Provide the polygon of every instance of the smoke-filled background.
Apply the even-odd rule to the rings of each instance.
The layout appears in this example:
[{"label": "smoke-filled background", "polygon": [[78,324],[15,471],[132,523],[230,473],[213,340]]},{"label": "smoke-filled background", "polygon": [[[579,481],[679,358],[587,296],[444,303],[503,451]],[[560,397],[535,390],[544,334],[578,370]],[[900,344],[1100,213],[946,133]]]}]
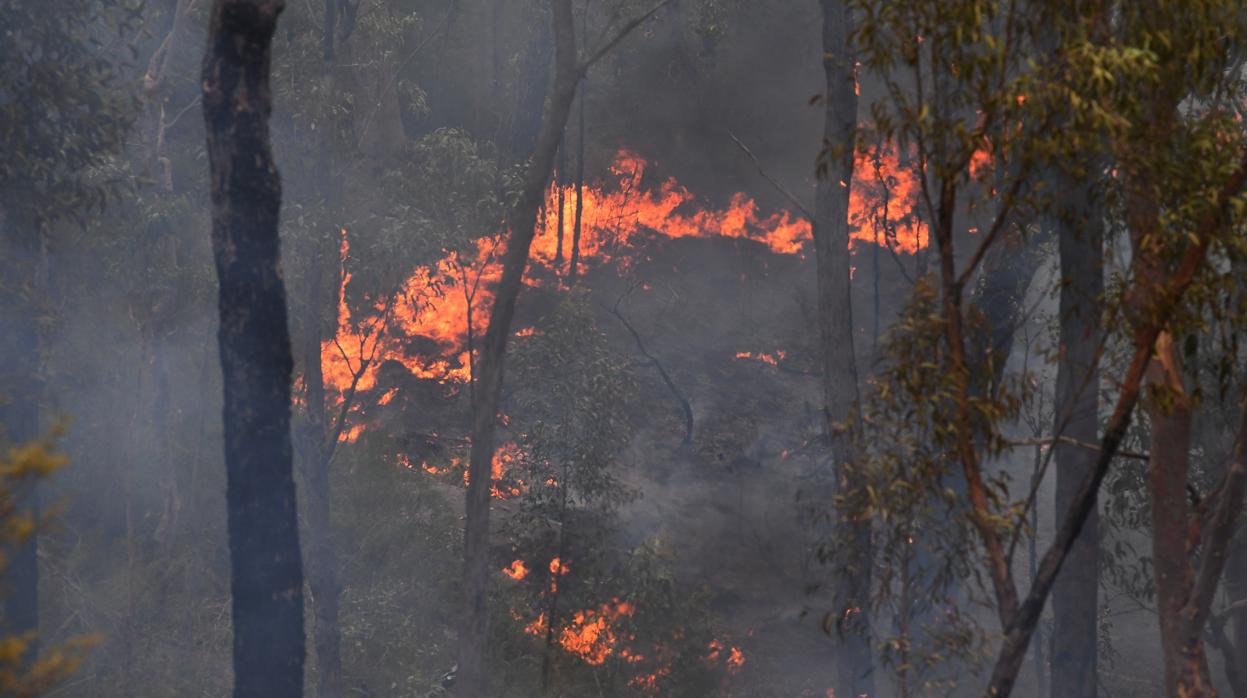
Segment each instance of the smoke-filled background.
[{"label": "smoke-filled background", "polygon": [[[824,1],[672,0],[591,65],[577,91],[543,203],[506,356],[491,486],[488,696],[835,696],[837,656],[860,608],[837,608],[836,577],[854,564],[838,520],[858,503],[831,485],[813,227],[819,167],[827,168]],[[556,76],[549,3],[538,0],[288,0],[272,42],[272,141],[282,178],[281,251],[295,364],[292,432],[305,579],[306,693],[327,696],[454,696],[463,611],[464,496],[478,365],[515,205]],[[200,73],[211,1],[6,2],[0,2],[6,76],[0,83],[3,183],[6,410],[37,405],[39,424],[5,422],[13,445],[53,432],[67,462],[38,485],[37,636],[42,657],[73,656],[46,696],[217,696],[232,692],[230,574],[216,295]],[[914,553],[900,567],[882,532],[870,606],[871,696],[981,695],[1003,635],[969,515],[939,498],[966,496],[951,474],[903,528],[884,494],[873,500],[876,528],[902,531]],[[1018,390],[991,437],[983,467],[1002,512],[1034,491],[1033,506],[1001,525],[1018,533],[1009,564],[1024,593],[1056,528],[1055,475],[1050,469],[1063,279],[1055,238],[1038,234],[988,259],[965,293],[977,309],[970,339],[1005,352],[974,369]],[[859,384],[838,386],[862,405],[856,452],[890,455],[915,436],[898,427],[912,417],[878,394],[899,363],[937,361],[929,346],[902,338],[923,320],[923,278],[940,267],[914,146],[869,135],[858,142],[847,212],[852,317],[839,342],[851,342]],[[1166,696],[1147,492],[1149,424],[1133,428],[1101,492],[1091,610],[1095,633],[1059,634],[1050,605],[1041,616],[1013,695],[1054,695],[1064,656],[1092,657],[1093,696]],[[1226,695],[1241,695],[1247,663],[1247,554],[1239,532],[1205,632],[1210,679]],[[1237,393],[1202,395],[1189,497],[1194,508],[1214,491],[1232,449]],[[584,52],[651,7],[648,3],[573,2],[574,29]],[[955,224],[965,263],[1004,195],[980,181],[980,203]],[[872,123],[871,104],[915,87],[858,65],[859,121]],[[1126,340],[1107,342],[1105,395],[1129,358]],[[1109,237],[1104,279],[1130,268],[1128,242]],[[23,585],[18,544],[6,570],[6,593]],[[1211,341],[1184,357],[1213,364]],[[891,485],[908,481],[905,461],[887,471]],[[4,491],[10,503],[33,501],[26,487]],[[6,608],[10,628],[33,597]]]}]

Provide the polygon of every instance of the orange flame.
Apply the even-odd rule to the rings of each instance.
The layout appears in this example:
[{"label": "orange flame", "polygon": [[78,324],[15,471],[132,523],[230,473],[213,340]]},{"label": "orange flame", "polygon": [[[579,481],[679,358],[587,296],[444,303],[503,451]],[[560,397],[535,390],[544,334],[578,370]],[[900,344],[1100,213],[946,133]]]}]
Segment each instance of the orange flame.
[{"label": "orange flame", "polygon": [[765,353],[738,352],[734,355],[736,359],[754,360],[772,365],[773,366],[778,366],[778,362],[784,359],[786,355],[785,351],[780,350],[773,354]]},{"label": "orange flame", "polygon": [[522,560],[516,559],[507,567],[501,571],[513,580],[519,581],[524,579],[528,575],[529,571],[527,567]]},{"label": "orange flame", "polygon": [[614,600],[595,610],[576,611],[569,623],[559,632],[559,644],[567,651],[578,656],[587,663],[593,665],[601,665],[614,651],[619,641],[613,625],[619,619],[632,616],[635,610],[631,603]]},{"label": "orange flame", "polygon": [[[501,275],[500,257],[507,237],[503,234],[485,235],[461,251],[447,251],[439,261],[416,269],[393,291],[366,299],[356,318],[347,301],[350,249],[346,229],[342,229],[336,337],[322,343],[322,368],[329,397],[340,407],[348,397],[374,390],[380,364],[395,361],[417,379],[437,381],[453,390],[471,380],[473,340],[485,334],[495,287]],[[584,187],[580,258],[585,267],[614,262],[624,269],[631,263],[639,241],[647,235],[671,238],[703,238],[720,237],[754,240],[776,254],[804,254],[812,237],[810,221],[784,210],[763,214],[753,198],[737,192],[725,208],[701,206],[696,196],[672,177],[646,190],[645,175],[650,164],[634,152],[620,150],[610,170],[610,181]],[[914,253],[928,244],[925,228],[914,213],[920,187],[913,169],[902,166],[894,149],[882,148],[874,153],[858,153],[849,210],[851,246],[861,242],[886,244],[898,252]],[[558,193],[556,184],[549,189],[543,216],[533,243],[526,284],[538,284],[550,274],[561,275],[566,271],[556,265],[557,247]],[[575,190],[564,190],[565,220],[574,219]],[[342,439],[353,442],[363,430],[357,419],[350,419]],[[418,337],[432,343],[433,352],[414,353],[409,349]],[[377,399],[378,404],[389,404],[394,398],[393,389]],[[516,336],[528,336],[536,331],[525,327]]]}]

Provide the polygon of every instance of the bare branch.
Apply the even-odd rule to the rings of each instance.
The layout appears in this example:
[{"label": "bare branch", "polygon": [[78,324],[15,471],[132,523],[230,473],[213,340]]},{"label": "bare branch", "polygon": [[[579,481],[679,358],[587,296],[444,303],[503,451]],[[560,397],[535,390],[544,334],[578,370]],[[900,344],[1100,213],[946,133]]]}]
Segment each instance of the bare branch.
[{"label": "bare branch", "polygon": [[767,173],[759,160],[751,150],[729,129],[727,133],[732,140],[751,160],[762,177],[780,193],[785,196],[794,207],[808,220],[813,220],[813,215],[801,202],[798,198]]},{"label": "bare branch", "polygon": [[614,36],[605,41],[602,45],[579,64],[577,72],[580,76],[625,38],[637,27],[656,13],[670,2],[670,0],[661,0],[648,11],[628,22],[616,32]]},{"label": "bare branch", "polygon": [[681,405],[685,417],[686,433],[682,445],[688,445],[691,441],[694,424],[694,418],[690,403],[675,384],[659,360],[647,351],[639,334],[624,316],[620,310],[620,303],[636,289],[640,282],[636,282],[623,293],[609,310],[624,326],[633,338],[640,352],[656,369],[669,390]]}]

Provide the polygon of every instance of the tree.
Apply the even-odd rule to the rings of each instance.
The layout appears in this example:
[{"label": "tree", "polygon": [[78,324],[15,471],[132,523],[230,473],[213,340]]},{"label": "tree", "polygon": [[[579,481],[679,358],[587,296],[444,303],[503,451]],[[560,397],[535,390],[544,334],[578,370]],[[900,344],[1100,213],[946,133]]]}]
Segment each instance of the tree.
[{"label": "tree", "polygon": [[[857,430],[861,420],[852,315],[849,238],[849,209],[857,131],[857,92],[855,58],[850,39],[853,29],[851,10],[841,0],[821,0],[823,16],[822,37],[825,92],[824,152],[820,158],[815,211],[812,229],[815,249],[825,426],[830,448],[827,459],[831,470],[816,477],[834,481],[834,488],[847,489],[858,486],[842,466],[856,458]],[[827,625],[836,639],[834,688],[837,695],[855,696],[874,693],[868,598],[871,584],[870,519],[841,517],[830,534],[852,542],[851,560],[846,572],[833,581],[833,601]]]},{"label": "tree", "polygon": [[[1239,198],[1247,168],[1238,128],[1227,126],[1225,110],[1209,107],[1178,115],[1178,104],[1193,93],[1202,98],[1234,91],[1223,72],[1225,28],[1242,24],[1228,3],[1211,1],[1193,8],[1153,2],[1145,9],[1094,2],[1071,14],[1064,6],[1034,3],[1004,7],[941,3],[901,9],[869,2],[859,4],[866,18],[858,31],[867,65],[883,74],[888,96],[873,109],[877,126],[903,146],[914,145],[937,256],[938,311],[914,325],[917,331],[938,333],[936,369],[923,377],[932,382],[907,398],[935,406],[923,423],[936,426],[932,470],[940,483],[948,461],[966,482],[965,497],[953,497],[975,532],[977,562],[986,575],[1004,638],[989,683],[988,696],[1010,693],[1039,617],[1057,575],[1095,506],[1097,491],[1129,427],[1157,341],[1173,326],[1184,323],[1204,292],[1186,302],[1187,291],[1207,284],[1209,250],[1227,251],[1241,206]],[[1034,492],[1010,505],[1008,483],[990,474],[985,465],[1006,446],[998,425],[1011,419],[1023,395],[978,391],[969,359],[976,341],[974,316],[967,316],[963,296],[991,248],[1018,226],[1027,224],[1043,201],[1032,175],[1053,162],[1076,159],[1104,149],[1118,168],[1105,181],[1121,195],[1121,218],[1130,234],[1132,254],[1125,287],[1115,290],[1130,355],[1094,462],[1058,516],[1057,532],[1026,595],[1020,595],[1010,567],[1022,517],[1034,503]],[[958,219],[963,205],[974,198],[976,184],[1000,199],[995,212],[979,231],[965,231]],[[1006,156],[1009,163],[987,188],[978,156],[984,149]],[[1042,27],[1058,36],[1056,51],[1038,51],[1041,41],[1025,27]],[[1111,38],[1101,27],[1108,16],[1124,18]],[[898,63],[908,72],[906,88],[892,76]],[[1203,560],[1218,560],[1217,545],[1204,548]],[[1083,171],[1083,181],[1096,181],[1101,173]],[[1220,561],[1201,566],[1218,575]],[[957,253],[963,243],[971,242],[970,254]],[[1222,143],[1213,158],[1210,143]],[[913,392],[914,384],[893,387]]]},{"label": "tree", "polygon": [[[68,218],[80,222],[88,211],[101,206],[113,188],[94,174],[119,148],[133,118],[134,101],[116,90],[118,68],[111,56],[103,55],[95,38],[129,30],[132,21],[119,1],[69,0],[50,13],[41,3],[25,1],[6,2],[0,8],[0,25],[6,29],[0,60],[6,67],[0,76],[0,94],[11,95],[0,106],[0,148],[5,154],[0,169],[0,321],[5,330],[0,345],[0,428],[12,443],[27,443],[39,435],[42,402],[40,316],[47,312],[47,254],[53,243],[52,226]],[[4,598],[3,628],[19,634],[38,630],[38,595],[37,534],[17,542],[6,576],[12,590]],[[25,489],[22,506],[38,512],[38,492],[34,486]],[[53,51],[56,61],[45,59]]]},{"label": "tree", "polygon": [[477,366],[480,378],[475,380],[477,400],[473,407],[469,464],[469,484],[466,499],[464,588],[466,597],[465,617],[459,640],[459,679],[464,696],[485,696],[487,675],[485,651],[488,634],[487,590],[490,571],[489,556],[490,475],[494,451],[494,432],[502,386],[504,357],[521,283],[536,228],[537,214],[543,202],[554,160],[578,85],[586,70],[663,4],[621,26],[598,47],[578,56],[570,0],[553,0],[552,17],[555,48],[554,82],[533,153],[521,183],[518,199],[506,218],[510,231],[503,259],[503,270]]},{"label": "tree", "polygon": [[616,509],[634,495],[612,472],[618,454],[634,432],[626,416],[636,391],[626,361],[610,351],[603,333],[594,325],[586,292],[574,290],[564,297],[543,324],[541,332],[518,342],[515,360],[520,387],[516,400],[525,417],[519,466],[525,483],[518,498],[519,510],[511,520],[516,544],[527,560],[552,561],[550,585],[541,589],[545,628],[541,681],[543,692],[549,689],[554,640],[567,622],[567,602],[561,598],[569,580],[560,580],[564,575],[587,576],[590,568],[602,568],[599,558],[609,538]]},{"label": "tree", "polygon": [[[1094,463],[1095,451],[1080,445],[1098,441],[1099,415],[1099,352],[1102,345],[1103,243],[1102,226],[1090,192],[1070,176],[1057,172],[1052,179],[1063,204],[1053,200],[1057,213],[1048,224],[1056,227],[1061,271],[1060,293],[1058,367],[1053,432],[1070,437],[1054,444],[1057,477],[1055,509],[1059,512],[1068,510],[1080,484]],[[1070,552],[1065,572],[1057,577],[1053,589],[1052,698],[1097,696],[1097,681],[1099,562],[1098,513],[1092,510]]]},{"label": "tree", "polygon": [[271,43],[284,0],[217,0],[213,3],[202,81],[213,212],[212,245],[219,284],[219,347],[224,385],[224,422],[236,696],[298,696],[302,694],[304,653],[302,567],[298,533],[290,431],[292,357],[283,284],[279,266],[280,177],[270,150],[268,121],[272,106],[269,78]]}]

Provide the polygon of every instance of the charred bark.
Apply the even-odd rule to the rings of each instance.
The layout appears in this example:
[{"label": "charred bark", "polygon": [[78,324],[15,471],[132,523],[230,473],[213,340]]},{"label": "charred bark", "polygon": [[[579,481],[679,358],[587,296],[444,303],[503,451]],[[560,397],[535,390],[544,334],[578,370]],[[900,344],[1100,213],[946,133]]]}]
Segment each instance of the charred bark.
[{"label": "charred bark", "polygon": [[272,39],[284,0],[214,0],[202,74],[203,104],[210,168],[212,211],[212,245],[219,284],[219,348],[224,384],[224,435],[234,643],[235,696],[296,697],[303,692],[304,640],[302,574],[290,432],[292,359],[284,285],[279,268],[280,177],[271,153],[268,124],[272,103],[269,80]]},{"label": "charred bark", "polygon": [[[827,167],[818,179],[813,232],[815,251],[825,417],[830,449],[831,479],[837,489],[856,486],[843,467],[856,457],[856,433],[860,426],[859,395],[853,332],[849,238],[849,206],[857,128],[855,57],[850,44],[852,13],[841,0],[821,0],[823,19],[823,64],[826,88],[823,163]],[[837,516],[835,537],[853,540],[853,560],[835,582],[831,611],[835,618],[834,690],[837,695],[852,696],[874,694],[869,611],[871,548],[869,521],[852,521]]]},{"label": "charred bark", "polygon": [[[1086,206],[1068,209],[1066,217],[1056,224],[1062,280],[1059,299],[1060,341],[1053,433],[1084,443],[1095,443],[1098,437],[1099,343],[1102,335],[1103,251],[1101,225],[1088,201]],[[1052,698],[1094,698],[1097,694],[1097,651],[1099,568],[1098,514],[1092,509],[1070,551],[1068,567],[1055,581],[1052,599],[1054,622],[1052,638]],[[1054,446],[1056,463],[1056,512],[1069,510],[1079,485],[1095,465],[1096,452],[1060,439]],[[1085,199],[1066,182],[1059,188],[1063,195]]]}]

